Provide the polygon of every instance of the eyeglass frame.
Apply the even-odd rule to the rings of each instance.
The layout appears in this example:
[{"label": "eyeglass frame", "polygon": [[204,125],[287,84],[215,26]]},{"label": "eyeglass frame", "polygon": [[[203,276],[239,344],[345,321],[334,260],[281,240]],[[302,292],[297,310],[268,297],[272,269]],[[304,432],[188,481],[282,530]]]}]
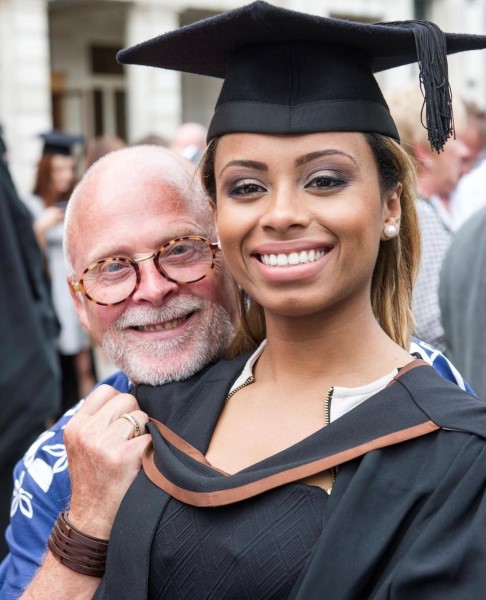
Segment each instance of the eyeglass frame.
[{"label": "eyeglass frame", "polygon": [[[113,256],[93,262],[83,271],[80,278],[76,281],[74,273],[71,276],[71,285],[74,291],[81,293],[90,301],[95,304],[103,306],[114,306],[126,301],[135,293],[140,286],[141,280],[141,275],[139,263],[152,259],[157,270],[162,277],[171,282],[181,285],[195,283],[205,278],[214,268],[216,256],[217,252],[221,250],[218,242],[212,242],[201,236],[182,236],[170,240],[161,246],[158,251],[144,257],[137,259]],[[212,261],[210,266],[204,274],[196,279],[186,282],[182,282],[170,277],[158,263],[157,259],[162,252],[172,245],[185,240],[201,241],[207,244],[212,253]],[[84,276],[91,270],[104,263],[115,262],[115,261],[124,263],[132,266],[136,274],[136,282],[131,293],[122,300],[111,303],[104,303],[96,300],[90,296],[84,287],[83,280]]]}]

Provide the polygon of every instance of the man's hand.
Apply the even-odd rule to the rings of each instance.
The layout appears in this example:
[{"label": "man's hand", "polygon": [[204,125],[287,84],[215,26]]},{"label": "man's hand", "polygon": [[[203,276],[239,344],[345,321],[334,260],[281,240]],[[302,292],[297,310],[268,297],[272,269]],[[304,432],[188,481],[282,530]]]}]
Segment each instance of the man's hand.
[{"label": "man's hand", "polygon": [[[135,398],[128,394],[121,394],[109,386],[102,385],[86,398],[82,406],[66,427],[64,437],[68,458],[72,489],[69,519],[83,533],[108,540],[116,513],[123,497],[140,470],[142,454],[150,439],[150,434],[144,434],[148,416],[140,410]],[[138,437],[134,437],[135,429],[128,419],[120,417],[125,413],[131,413],[139,424],[141,433]]]}]

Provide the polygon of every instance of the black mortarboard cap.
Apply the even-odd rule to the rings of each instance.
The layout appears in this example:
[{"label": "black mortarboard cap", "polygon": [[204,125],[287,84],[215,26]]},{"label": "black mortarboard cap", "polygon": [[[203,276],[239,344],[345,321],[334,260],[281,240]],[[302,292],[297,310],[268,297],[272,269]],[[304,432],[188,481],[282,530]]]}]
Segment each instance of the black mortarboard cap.
[{"label": "black mortarboard cap", "polygon": [[59,154],[68,156],[70,155],[75,144],[83,142],[84,138],[83,136],[79,135],[68,134],[58,130],[55,130],[38,135],[44,140],[44,145],[42,153],[44,155],[54,155]]},{"label": "black mortarboard cap", "polygon": [[451,98],[447,75],[447,54],[486,47],[486,36],[462,34],[444,34],[432,23],[417,21],[369,24],[311,15],[279,8],[258,0],[243,7],[183,27],[119,52],[117,56],[120,63],[145,65],[217,77],[225,79],[208,132],[208,140],[225,133],[240,132],[291,134],[325,131],[356,131],[380,133],[398,139],[398,133],[373,73],[414,62],[419,62],[421,83],[426,101],[426,123],[432,145],[439,150],[453,131]]}]

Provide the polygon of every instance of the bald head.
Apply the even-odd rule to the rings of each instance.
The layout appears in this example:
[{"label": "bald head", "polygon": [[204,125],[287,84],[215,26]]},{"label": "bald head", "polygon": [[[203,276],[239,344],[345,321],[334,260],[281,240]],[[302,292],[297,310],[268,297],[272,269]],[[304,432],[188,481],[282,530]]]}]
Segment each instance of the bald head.
[{"label": "bald head", "polygon": [[[77,240],[83,230],[90,229],[109,213],[117,211],[117,203],[125,211],[129,220],[130,213],[145,212],[147,220],[151,217],[151,207],[163,205],[169,195],[172,209],[175,201],[198,221],[208,237],[214,238],[214,228],[212,214],[207,200],[191,163],[179,155],[163,147],[143,145],[131,147],[109,153],[91,166],[87,171],[75,189],[68,204],[65,220],[64,245],[66,262],[72,273]],[[110,223],[105,222],[106,234],[109,235]]]}]

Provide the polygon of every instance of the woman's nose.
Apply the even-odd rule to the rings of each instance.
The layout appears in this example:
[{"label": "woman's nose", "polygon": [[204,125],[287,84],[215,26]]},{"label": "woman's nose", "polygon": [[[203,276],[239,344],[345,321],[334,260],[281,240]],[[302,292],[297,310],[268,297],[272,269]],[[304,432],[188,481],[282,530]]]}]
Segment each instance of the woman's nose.
[{"label": "woman's nose", "polygon": [[310,216],[306,208],[304,199],[296,191],[286,188],[277,190],[269,197],[265,212],[261,220],[262,227],[283,231],[293,227],[306,227],[310,221]]}]

